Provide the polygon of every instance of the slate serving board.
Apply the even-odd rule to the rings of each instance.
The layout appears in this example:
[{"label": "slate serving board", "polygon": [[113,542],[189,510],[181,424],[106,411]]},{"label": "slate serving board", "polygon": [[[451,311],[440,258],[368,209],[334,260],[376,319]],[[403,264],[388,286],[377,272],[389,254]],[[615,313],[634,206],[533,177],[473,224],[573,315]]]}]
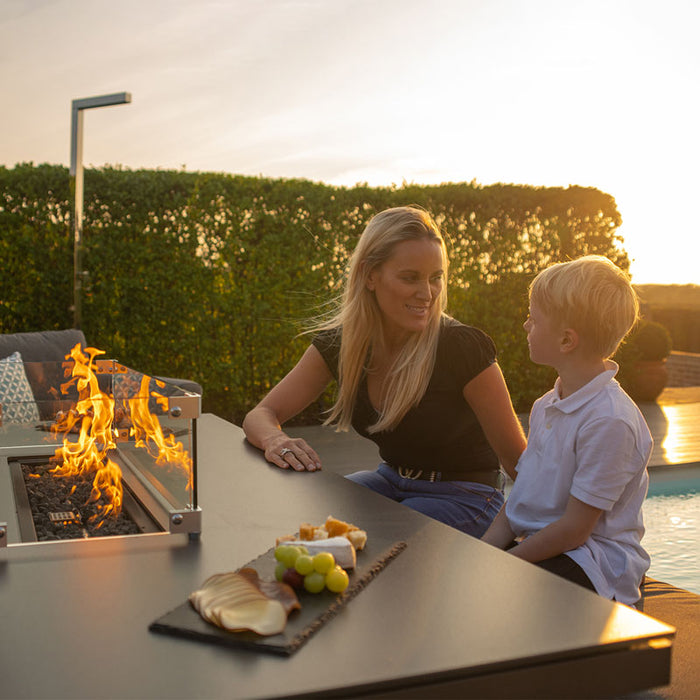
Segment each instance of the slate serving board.
[{"label": "slate serving board", "polygon": [[[264,636],[249,631],[231,632],[222,629],[204,620],[188,601],[155,620],[149,627],[149,631],[236,648],[242,648],[289,656],[299,649],[315,632],[329,620],[383,570],[386,565],[405,549],[406,542],[373,541],[369,539],[365,549],[357,553],[357,564],[355,570],[348,570],[350,582],[347,589],[340,595],[326,590],[318,594],[311,594],[304,591],[297,592],[302,608],[290,614],[284,631],[280,634]],[[256,569],[261,579],[274,580],[274,547],[244,566]]]}]

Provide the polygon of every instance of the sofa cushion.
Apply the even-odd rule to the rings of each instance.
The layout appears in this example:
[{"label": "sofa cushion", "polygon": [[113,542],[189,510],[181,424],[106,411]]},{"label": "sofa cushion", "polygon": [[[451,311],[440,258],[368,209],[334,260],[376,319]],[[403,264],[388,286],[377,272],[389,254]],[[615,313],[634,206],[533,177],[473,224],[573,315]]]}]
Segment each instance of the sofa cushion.
[{"label": "sofa cushion", "polygon": [[2,408],[2,421],[6,423],[22,423],[39,421],[39,414],[32,390],[28,381],[20,352],[15,352],[5,358],[0,359],[0,404]]},{"label": "sofa cushion", "polygon": [[0,358],[8,356],[14,352],[19,352],[22,356],[24,362],[61,362],[70,351],[77,343],[81,343],[82,347],[86,347],[86,341],[83,331],[76,329],[41,331],[0,335]]},{"label": "sofa cushion", "polygon": [[[173,385],[186,392],[202,395],[203,391],[201,384],[193,380],[184,379],[160,376],[153,376],[154,379],[164,382],[168,385]],[[169,390],[161,388],[160,391],[165,395],[172,395],[173,393],[172,389]]]}]

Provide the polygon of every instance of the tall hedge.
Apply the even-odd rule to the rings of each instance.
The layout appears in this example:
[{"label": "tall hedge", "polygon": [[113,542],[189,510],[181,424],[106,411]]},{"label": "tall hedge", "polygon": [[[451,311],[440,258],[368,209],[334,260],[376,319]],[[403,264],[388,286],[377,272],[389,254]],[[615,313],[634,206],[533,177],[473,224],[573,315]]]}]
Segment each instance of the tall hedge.
[{"label": "tall hedge", "polygon": [[[387,207],[408,204],[422,205],[436,217],[446,235],[451,263],[449,312],[456,318],[480,327],[493,336],[517,410],[524,411],[551,383],[552,373],[529,362],[522,324],[527,312],[527,285],[546,264],[588,253],[605,254],[626,270],[629,264],[617,232],[621,219],[612,196],[592,188],[556,188],[468,183],[422,186],[409,183],[397,188],[335,187],[310,181],[171,171],[106,168],[85,171],[84,265],[88,273],[83,289],[83,328],[90,343],[125,364],[145,372],[196,379],[204,386],[204,409],[235,421],[293,366],[309,339],[297,336],[303,321],[322,310],[322,305],[339,291],[347,259],[370,216]],[[0,169],[0,257],[3,273],[0,301],[0,333],[71,327],[73,255],[69,177],[66,167],[29,164]],[[303,418],[312,421],[329,396]]]}]

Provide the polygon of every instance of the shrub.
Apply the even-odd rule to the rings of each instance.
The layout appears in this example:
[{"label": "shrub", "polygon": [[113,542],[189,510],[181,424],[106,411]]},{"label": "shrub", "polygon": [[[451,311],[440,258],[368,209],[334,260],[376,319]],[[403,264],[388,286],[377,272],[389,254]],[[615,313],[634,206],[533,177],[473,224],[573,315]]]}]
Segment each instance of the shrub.
[{"label": "shrub", "polygon": [[[621,221],[613,197],[591,187],[548,188],[500,184],[452,183],[437,186],[337,187],[306,181],[201,173],[106,168],[85,170],[84,267],[89,273],[83,287],[83,329],[90,343],[126,365],[150,374],[193,378],[204,387],[203,409],[235,422],[290,370],[310,340],[297,335],[305,320],[322,310],[322,303],[338,293],[350,254],[370,216],[388,207],[411,204],[422,206],[432,213],[445,233],[451,262],[448,312],[462,321],[482,328],[494,338],[516,409],[522,412],[552,384],[551,372],[530,363],[522,325],[527,312],[527,285],[548,264],[590,253],[604,254],[625,270],[630,266],[616,231]],[[73,242],[70,227],[70,179],[66,167],[28,164],[0,169],[0,254],[4,273],[0,296],[0,333],[70,327],[71,323]],[[301,420],[315,420],[331,399],[329,391]]]},{"label": "shrub", "polygon": [[642,319],[632,330],[618,353],[618,358],[622,361],[627,363],[641,360],[646,361],[657,361],[667,359],[672,349],[672,340],[669,332],[663,324],[648,320]]}]

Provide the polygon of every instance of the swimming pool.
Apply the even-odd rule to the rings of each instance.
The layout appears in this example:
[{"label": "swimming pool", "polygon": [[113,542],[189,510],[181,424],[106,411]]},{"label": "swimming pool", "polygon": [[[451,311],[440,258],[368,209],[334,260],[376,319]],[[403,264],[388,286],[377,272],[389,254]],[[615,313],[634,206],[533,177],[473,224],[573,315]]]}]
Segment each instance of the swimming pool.
[{"label": "swimming pool", "polygon": [[700,470],[695,466],[659,471],[651,470],[649,493],[643,507],[644,521],[646,530],[642,544],[651,557],[651,565],[648,573],[650,577],[696,593],[700,594]]}]

